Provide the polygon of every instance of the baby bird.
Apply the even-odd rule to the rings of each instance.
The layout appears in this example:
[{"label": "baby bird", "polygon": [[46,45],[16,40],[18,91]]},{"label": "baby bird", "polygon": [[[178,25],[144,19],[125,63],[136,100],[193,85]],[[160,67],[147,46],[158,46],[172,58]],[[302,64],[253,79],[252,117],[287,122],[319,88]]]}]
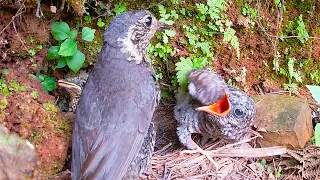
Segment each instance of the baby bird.
[{"label": "baby bird", "polygon": [[191,138],[191,133],[198,133],[208,137],[215,138],[219,137],[231,141],[238,141],[244,138],[253,122],[253,118],[256,111],[253,100],[245,93],[239,89],[238,89],[226,84],[224,80],[217,74],[208,70],[195,70],[188,74],[189,83],[187,93],[179,90],[177,97],[177,103],[174,109],[175,118],[178,122],[177,134],[181,143],[192,151],[185,151],[182,153],[195,153],[199,152],[207,157],[211,162],[217,166],[208,153],[200,148]]}]

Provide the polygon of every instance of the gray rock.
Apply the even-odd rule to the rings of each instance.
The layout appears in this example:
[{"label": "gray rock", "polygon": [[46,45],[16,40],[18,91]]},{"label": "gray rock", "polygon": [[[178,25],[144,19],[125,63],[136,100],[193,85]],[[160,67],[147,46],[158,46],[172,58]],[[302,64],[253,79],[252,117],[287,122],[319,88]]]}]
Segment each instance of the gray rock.
[{"label": "gray rock", "polygon": [[254,125],[259,131],[265,131],[260,133],[264,137],[257,139],[263,147],[277,146],[298,147],[303,148],[309,140],[312,135],[313,129],[312,124],[311,109],[310,109],[306,99],[299,98],[291,96],[283,95],[267,94],[269,95],[255,96],[253,97],[256,107],[257,112],[255,116]]},{"label": "gray rock", "polygon": [[7,134],[7,129],[0,124],[0,179],[13,179],[18,180],[31,179],[35,178],[36,174],[37,164],[38,159],[34,148],[32,144],[26,140],[24,140],[13,134]]}]

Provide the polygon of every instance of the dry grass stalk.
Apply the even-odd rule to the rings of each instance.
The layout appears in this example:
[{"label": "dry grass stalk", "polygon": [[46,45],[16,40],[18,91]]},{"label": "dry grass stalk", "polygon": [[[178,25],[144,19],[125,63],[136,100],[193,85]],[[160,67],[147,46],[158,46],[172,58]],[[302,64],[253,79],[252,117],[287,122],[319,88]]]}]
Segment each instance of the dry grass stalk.
[{"label": "dry grass stalk", "polygon": [[[229,144],[219,148],[220,143],[211,144],[203,149],[210,151],[212,156],[220,168],[217,171],[205,156],[197,154],[185,155],[180,155],[182,149],[163,155],[157,152],[163,152],[169,145],[158,151],[153,155],[151,165],[147,171],[148,179],[255,179],[260,178],[247,166],[248,158],[256,158],[279,155],[287,153],[286,148],[282,147],[260,148],[253,148],[247,143],[249,142],[258,136],[233,144]],[[211,149],[215,148],[215,150]]]}]

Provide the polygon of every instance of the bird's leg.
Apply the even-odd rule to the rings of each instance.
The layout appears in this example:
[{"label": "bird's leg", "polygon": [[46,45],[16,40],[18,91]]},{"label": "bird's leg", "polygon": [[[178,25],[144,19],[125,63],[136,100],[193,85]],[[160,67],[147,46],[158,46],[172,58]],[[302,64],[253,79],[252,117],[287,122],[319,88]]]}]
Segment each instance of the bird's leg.
[{"label": "bird's leg", "polygon": [[184,150],[180,152],[180,155],[187,154],[192,154],[199,153],[203,155],[215,166],[216,170],[218,170],[218,165],[212,158],[209,154],[209,152],[204,150],[197,145],[192,139],[191,136],[187,139],[188,144],[193,146],[195,148],[192,150]]}]

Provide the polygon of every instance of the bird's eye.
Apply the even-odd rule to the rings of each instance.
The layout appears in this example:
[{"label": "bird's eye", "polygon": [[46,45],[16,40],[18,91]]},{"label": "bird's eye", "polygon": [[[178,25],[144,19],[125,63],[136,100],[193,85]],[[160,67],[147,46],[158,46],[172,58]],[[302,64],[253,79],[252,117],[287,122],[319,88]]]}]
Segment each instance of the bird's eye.
[{"label": "bird's eye", "polygon": [[238,108],[237,107],[234,111],[235,116],[239,118],[245,117],[244,116],[245,114],[243,110]]},{"label": "bird's eye", "polygon": [[151,18],[150,16],[146,18],[145,21],[145,22],[147,26],[151,26],[152,22],[152,16]]}]

